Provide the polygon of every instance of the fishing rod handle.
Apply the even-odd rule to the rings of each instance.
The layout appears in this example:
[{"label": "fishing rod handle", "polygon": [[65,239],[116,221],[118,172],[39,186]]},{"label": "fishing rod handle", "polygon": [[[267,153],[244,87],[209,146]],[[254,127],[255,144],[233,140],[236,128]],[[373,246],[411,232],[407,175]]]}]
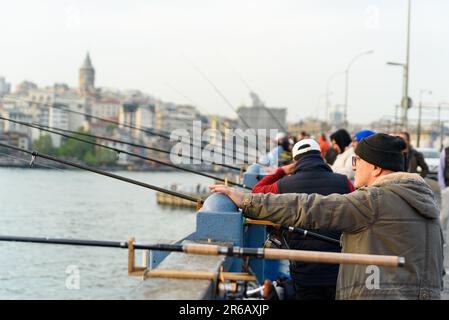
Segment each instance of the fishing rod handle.
[{"label": "fishing rod handle", "polygon": [[322,263],[345,264],[355,264],[372,265],[388,267],[402,267],[405,263],[405,259],[402,257],[387,255],[376,255],[364,254],[346,253],[324,252],[297,250],[264,249],[264,253],[265,259],[283,259],[307,262]]},{"label": "fishing rod handle", "polygon": [[222,246],[205,244],[186,244],[184,245],[183,246],[183,251],[188,254],[209,255],[216,255],[223,254],[222,249],[224,248]]}]

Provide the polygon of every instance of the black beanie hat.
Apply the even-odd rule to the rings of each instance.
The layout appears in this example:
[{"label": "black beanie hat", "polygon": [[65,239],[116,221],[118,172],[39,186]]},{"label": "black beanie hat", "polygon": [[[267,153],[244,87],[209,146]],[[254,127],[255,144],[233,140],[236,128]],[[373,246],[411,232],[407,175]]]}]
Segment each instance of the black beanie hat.
[{"label": "black beanie hat", "polygon": [[339,129],[330,136],[330,137],[331,140],[335,140],[341,151],[342,152],[344,152],[346,147],[352,142],[351,136],[349,134],[345,129]]},{"label": "black beanie hat", "polygon": [[406,148],[406,144],[401,138],[382,133],[377,133],[361,140],[356,147],[355,152],[358,156],[369,163],[377,166],[381,168],[397,172],[398,171],[404,171],[404,157],[401,151]]}]

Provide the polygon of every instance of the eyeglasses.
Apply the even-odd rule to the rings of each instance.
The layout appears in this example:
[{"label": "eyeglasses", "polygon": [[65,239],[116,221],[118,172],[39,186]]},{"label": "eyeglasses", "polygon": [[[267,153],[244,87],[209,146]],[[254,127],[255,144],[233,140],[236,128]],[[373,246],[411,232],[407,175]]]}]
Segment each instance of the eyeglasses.
[{"label": "eyeglasses", "polygon": [[352,166],[355,167],[358,160],[361,159],[359,156],[353,156],[352,159]]}]

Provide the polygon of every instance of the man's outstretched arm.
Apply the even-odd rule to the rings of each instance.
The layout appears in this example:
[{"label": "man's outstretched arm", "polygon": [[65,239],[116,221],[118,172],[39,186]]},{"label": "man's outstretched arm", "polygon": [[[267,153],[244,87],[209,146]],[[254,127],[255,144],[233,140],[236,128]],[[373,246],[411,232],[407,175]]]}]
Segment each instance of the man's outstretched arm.
[{"label": "man's outstretched arm", "polygon": [[365,228],[374,221],[377,203],[376,199],[377,193],[370,193],[367,189],[356,191],[350,194],[344,195],[333,194],[328,196],[323,196],[316,194],[283,194],[279,195],[271,194],[248,194],[233,188],[217,185],[210,187],[213,192],[222,192],[229,196],[243,211],[246,216],[256,219],[267,220],[286,226],[302,227],[309,229],[321,229],[338,230],[346,232],[357,232]]}]

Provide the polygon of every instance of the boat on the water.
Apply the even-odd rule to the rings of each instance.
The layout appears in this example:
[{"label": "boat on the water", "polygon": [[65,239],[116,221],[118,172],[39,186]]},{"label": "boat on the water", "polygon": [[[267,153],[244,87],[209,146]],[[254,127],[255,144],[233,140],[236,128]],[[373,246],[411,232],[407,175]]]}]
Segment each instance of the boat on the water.
[{"label": "boat on the water", "polygon": [[[194,202],[169,194],[162,192],[156,192],[156,201],[158,205],[165,205],[177,207],[196,208],[197,204]],[[166,187],[166,189],[177,192],[181,192],[194,198],[200,199],[204,199],[208,197],[210,193],[206,186],[199,184],[193,187],[187,189],[183,186],[181,186],[175,183],[170,186],[171,187]]]}]

